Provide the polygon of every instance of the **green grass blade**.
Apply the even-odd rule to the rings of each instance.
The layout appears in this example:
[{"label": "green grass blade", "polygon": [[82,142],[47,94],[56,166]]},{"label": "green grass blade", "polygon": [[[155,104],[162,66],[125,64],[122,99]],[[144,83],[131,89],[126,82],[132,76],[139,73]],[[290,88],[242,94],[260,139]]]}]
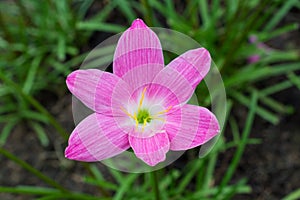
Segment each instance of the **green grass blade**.
[{"label": "green grass blade", "polygon": [[229,182],[231,179],[236,169],[244,151],[249,135],[251,131],[252,126],[257,108],[257,106],[258,94],[255,92],[253,92],[251,96],[251,100],[249,108],[249,112],[247,117],[245,127],[242,133],[241,141],[237,147],[237,149],[229,166],[221,182],[219,187],[218,194],[222,193],[222,191]]},{"label": "green grass blade", "polygon": [[201,0],[197,3],[199,3],[199,11],[203,24],[204,29],[206,29],[211,26],[210,21],[211,21],[210,18],[208,11],[209,11],[208,6],[208,1],[206,0]]},{"label": "green grass blade", "polygon": [[25,82],[23,86],[23,89],[24,93],[29,94],[31,89],[34,84],[36,76],[37,71],[42,59],[42,58],[43,57],[39,56],[37,57],[33,60],[28,72],[27,75]]},{"label": "green grass blade", "polygon": [[115,169],[109,168],[109,171],[110,173],[118,183],[118,184],[122,184],[122,183],[124,179],[124,175],[119,171]]},{"label": "green grass blade", "polygon": [[289,80],[300,90],[300,77],[295,74],[294,72],[290,72],[288,75]]},{"label": "green grass blade", "polygon": [[293,86],[292,82],[288,80],[284,81],[283,81],[279,83],[268,87],[264,89],[260,90],[260,93],[265,96],[269,96],[270,95],[281,91],[291,87]]},{"label": "green grass blade", "polygon": [[284,5],[279,9],[271,19],[266,25],[264,29],[266,31],[271,31],[282,19],[288,13],[290,9],[298,3],[298,0],[288,0],[283,2]]},{"label": "green grass blade", "polygon": [[116,191],[120,188],[115,184],[111,183],[104,180],[98,180],[100,179],[95,180],[94,178],[89,177],[85,177],[84,180],[86,183],[99,186],[102,188],[107,189],[114,191]]},{"label": "green grass blade", "polygon": [[247,90],[251,92],[255,91],[257,92],[259,97],[259,101],[261,102],[268,107],[274,111],[278,113],[289,114],[290,114],[294,111],[292,106],[284,105],[278,101],[273,98],[270,97],[264,94],[266,93],[262,92],[261,91],[251,87]]},{"label": "green grass blade", "polygon": [[[244,189],[245,188],[246,180],[247,179],[243,179],[241,180],[237,183],[228,189],[228,191],[225,191],[225,195],[218,199],[226,200],[230,200],[233,199],[233,196],[239,193],[241,193],[242,189],[242,188]],[[251,188],[249,187],[248,191],[243,191],[242,193],[249,193],[251,192]]]},{"label": "green grass blade", "polygon": [[4,96],[10,93],[11,92],[8,87],[1,86],[0,89],[0,97]]},{"label": "green grass blade", "polygon": [[[202,190],[206,190],[211,186],[213,178],[213,176],[216,165],[218,154],[216,153],[211,153],[209,157],[208,161],[206,168],[206,172],[204,176],[203,185]],[[215,148],[217,146],[216,144]]]},{"label": "green grass blade", "polygon": [[160,1],[156,0],[149,0],[149,4],[151,8],[155,9],[164,16],[167,17],[167,13],[165,9],[166,6]]},{"label": "green grass blade", "polygon": [[256,65],[250,65],[237,73],[233,76],[229,78],[224,81],[225,87],[232,87],[241,84],[249,82],[256,82],[267,78],[285,74],[295,71],[300,69],[300,63],[298,62],[293,62],[295,63],[281,64],[280,64],[272,66],[264,66],[266,67],[261,66],[260,65],[258,69]]},{"label": "green grass blade", "polygon": [[[227,194],[232,192],[233,191],[237,194],[244,194],[251,193],[251,187],[250,187],[246,185],[242,185],[244,184],[244,180],[240,180],[236,185],[230,185],[225,187],[222,194],[217,195],[218,189],[218,187],[211,188],[207,190],[203,190],[195,192],[190,195],[192,197],[187,199],[192,200],[190,199],[194,200],[216,200],[218,199],[223,200],[222,198],[224,194]],[[212,198],[209,196],[216,196],[216,198]],[[209,198],[206,197],[208,196]]]},{"label": "green grass blade", "polygon": [[118,33],[123,32],[126,28],[124,26],[107,23],[99,22],[90,21],[86,21],[84,22],[79,22],[76,24],[76,28],[79,30],[92,31],[101,31],[105,32]]},{"label": "green grass blade", "polygon": [[117,5],[120,10],[126,17],[129,22],[131,22],[137,18],[135,13],[132,8],[130,4],[130,1],[118,0],[114,0],[114,2],[113,3]]},{"label": "green grass blade", "polygon": [[66,39],[64,35],[60,35],[58,38],[57,47],[57,56],[59,60],[60,61],[64,61],[66,57]]},{"label": "green grass blade", "polygon": [[18,122],[18,118],[16,117],[12,117],[14,118],[10,118],[10,119],[4,126],[1,132],[0,137],[0,146],[4,145],[6,142],[8,137],[15,126]]},{"label": "green grass blade", "polygon": [[35,195],[44,196],[39,198],[35,198],[35,199],[42,200],[47,200],[68,199],[73,199],[92,200],[108,200],[112,198],[108,198],[96,197],[88,194],[73,192],[67,193],[63,193],[60,191],[56,189],[43,187],[35,186],[26,186],[8,187],[0,186],[0,193],[4,193],[21,194]]},{"label": "green grass blade", "polygon": [[271,32],[262,32],[257,34],[259,39],[259,41],[263,42],[279,36],[284,34],[298,29],[299,28],[299,24],[295,23],[291,24],[289,24],[282,27],[280,27],[275,30]]},{"label": "green grass blade", "polygon": [[48,188],[44,187],[32,186],[24,186],[10,187],[0,186],[0,193],[7,193],[24,194],[42,195],[52,194],[55,193],[59,193],[60,191],[56,189]]},{"label": "green grass blade", "polygon": [[264,96],[260,96],[259,98],[262,103],[267,106],[273,110],[278,113],[287,114],[292,114],[294,110],[292,106],[283,105],[283,104],[269,97]]},{"label": "green grass blade", "polygon": [[133,183],[137,178],[139,174],[135,174],[134,172],[134,174],[130,174],[125,177],[123,177],[122,182],[120,184],[119,189],[113,198],[113,200],[120,200],[124,199],[124,196],[127,191],[128,193],[128,191],[131,187],[131,186]]},{"label": "green grass blade", "polygon": [[191,164],[188,169],[189,169],[187,173],[185,174],[184,175],[183,179],[181,179],[179,184],[176,190],[177,193],[179,194],[183,192],[185,192],[184,191],[190,182],[193,177],[199,172],[200,172],[200,169],[203,164],[203,161],[200,159],[198,159],[190,163]]},{"label": "green grass blade", "polygon": [[296,200],[300,199],[300,189],[298,189],[296,190],[283,198],[282,200]]},{"label": "green grass blade", "polygon": [[0,106],[0,118],[4,116],[4,114],[8,113],[12,113],[16,111],[17,109],[15,103],[11,101],[10,100],[9,98],[10,103],[9,101],[9,103],[5,103],[5,106]]},{"label": "green grass blade", "polygon": [[24,110],[19,112],[19,116],[22,116],[20,117],[26,118],[30,120],[34,120],[42,122],[47,124],[49,123],[49,119],[44,114],[30,110]]},{"label": "green grass blade", "polygon": [[[278,116],[277,116],[263,108],[259,106],[258,106],[256,110],[256,111],[259,116],[273,124],[277,124],[279,123],[279,119]],[[231,91],[230,94],[239,102],[243,105],[247,107],[249,107],[250,103],[251,103],[249,99],[241,93],[236,91]]]},{"label": "green grass blade", "polygon": [[103,180],[103,177],[97,165],[92,164],[88,165],[91,167],[89,167],[90,171],[97,180]]},{"label": "green grass blade", "polygon": [[0,79],[13,89],[13,90],[21,96],[27,101],[42,114],[47,117],[49,121],[60,134],[66,141],[68,139],[68,135],[64,128],[60,125],[54,117],[49,113],[47,109],[46,109],[35,99],[31,96],[27,94],[25,94],[19,86],[4,75],[2,71],[0,71]]},{"label": "green grass blade", "polygon": [[69,200],[111,200],[111,198],[103,197],[92,196],[92,195],[80,193],[72,193],[68,194],[58,193],[59,194],[55,194],[47,195],[47,196],[35,199],[36,200]]},{"label": "green grass blade", "polygon": [[228,0],[224,3],[228,4],[226,5],[226,9],[227,9],[225,13],[226,15],[226,21],[232,20],[233,17],[237,11],[238,10],[239,0]]},{"label": "green grass blade", "polygon": [[231,130],[233,137],[233,141],[235,142],[239,142],[240,140],[240,133],[237,122],[236,122],[235,118],[231,117],[229,120],[229,122]]},{"label": "green grass blade", "polygon": [[180,172],[176,170],[173,170],[171,171],[164,176],[164,179],[160,180],[159,183],[159,188],[164,191],[168,190],[169,188],[167,187],[169,187],[173,184],[175,180],[179,178],[180,174]]},{"label": "green grass blade", "polygon": [[103,8],[102,9],[102,10],[90,19],[91,21],[98,22],[102,22],[106,21],[109,16],[113,10],[117,5],[113,3],[109,3]]},{"label": "green grass blade", "polygon": [[85,16],[88,10],[94,1],[95,0],[84,0],[80,2],[80,6],[77,13],[78,17],[80,20],[84,19]]},{"label": "green grass blade", "polygon": [[42,146],[46,147],[48,146],[50,142],[49,143],[49,139],[46,133],[45,132],[44,128],[39,124],[35,122],[31,121],[30,120],[30,124],[31,126],[34,130],[37,135],[38,138]]}]

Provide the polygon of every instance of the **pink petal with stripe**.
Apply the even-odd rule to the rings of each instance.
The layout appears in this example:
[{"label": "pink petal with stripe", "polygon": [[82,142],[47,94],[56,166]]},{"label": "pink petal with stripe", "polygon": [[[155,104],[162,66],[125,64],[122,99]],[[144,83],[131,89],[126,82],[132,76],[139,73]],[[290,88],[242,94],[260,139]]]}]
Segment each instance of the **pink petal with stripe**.
[{"label": "pink petal with stripe", "polygon": [[160,162],[164,161],[166,158],[166,154],[169,150],[170,144],[168,136],[165,132],[161,132],[156,134],[151,137],[146,138],[142,138],[131,136],[129,134],[129,139],[130,145],[134,151],[135,155],[150,166],[154,166]]},{"label": "pink petal with stripe", "polygon": [[[139,73],[135,75],[142,75],[144,81],[148,81],[153,79],[158,72],[164,67],[164,62],[162,50],[160,42],[157,36],[152,30],[147,27],[141,19],[137,19],[132,23],[131,27],[124,32],[120,38],[117,45],[114,56],[113,67],[113,71],[117,76],[122,77],[127,73],[137,67],[142,67],[143,74]],[[129,79],[128,83],[132,86]]]},{"label": "pink petal with stripe", "polygon": [[152,83],[152,82],[154,78],[161,70],[161,66],[157,64],[150,64],[141,65],[134,68],[129,71],[125,74],[123,75],[122,79],[129,85],[131,90],[134,90],[140,87],[143,87],[148,84]]},{"label": "pink petal with stripe", "polygon": [[207,109],[203,107],[191,105],[186,104],[182,108],[175,111],[167,115],[167,118],[165,128],[167,132],[170,139],[170,150],[185,150],[190,149],[205,143],[211,139],[218,134],[220,130],[218,122],[214,114]]},{"label": "pink petal with stripe", "polygon": [[128,90],[128,85],[121,79],[117,76],[113,74],[99,70],[95,69],[88,69],[86,70],[77,70],[71,73],[67,78],[66,82],[69,89],[73,95],[74,95],[88,107],[94,111],[98,113],[102,113],[104,114],[111,113],[112,109],[116,109],[115,113],[120,113],[120,107],[124,105],[128,101],[130,94]]},{"label": "pink petal with stripe", "polygon": [[199,49],[190,50],[181,55],[175,59],[170,63],[166,67],[174,69],[180,74],[189,82],[193,89],[195,89],[200,82],[206,75],[208,72],[210,68],[211,62],[211,58],[209,52],[204,48],[197,48]]},{"label": "pink petal with stripe", "polygon": [[162,84],[156,83],[151,83],[139,88],[134,91],[131,96],[131,101],[136,103],[134,105],[138,105],[142,91],[146,88],[144,95],[144,99],[143,106],[144,104],[147,108],[158,106],[163,108],[161,109],[166,109],[172,106],[176,106],[180,104],[181,97],[176,95],[173,91],[172,88],[166,86],[161,83]]},{"label": "pink petal with stripe", "polygon": [[168,106],[172,106],[186,103],[191,97],[193,95],[194,89],[188,80],[180,73],[176,70],[172,68],[168,67],[163,68],[159,73],[154,79],[152,83],[149,87],[150,96],[152,96],[152,98],[159,98],[163,97],[165,99],[175,95],[176,96],[176,100],[172,102],[171,103],[170,101]]},{"label": "pink petal with stripe", "polygon": [[112,157],[116,155],[121,153],[129,148],[128,134],[123,131],[117,123],[114,118],[95,113],[90,115],[78,124],[72,133],[70,137],[68,146],[65,151],[66,158],[74,160],[90,162],[97,161]]}]

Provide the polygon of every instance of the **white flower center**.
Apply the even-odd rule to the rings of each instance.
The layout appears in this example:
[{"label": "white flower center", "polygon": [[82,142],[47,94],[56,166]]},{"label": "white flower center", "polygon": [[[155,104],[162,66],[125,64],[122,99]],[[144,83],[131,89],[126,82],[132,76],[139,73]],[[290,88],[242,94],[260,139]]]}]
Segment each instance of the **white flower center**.
[{"label": "white flower center", "polygon": [[[171,106],[170,106],[166,109],[155,113],[151,112],[149,108],[145,108],[145,106],[143,106],[144,98],[145,100],[145,95],[147,88],[148,87],[145,87],[142,92],[139,101],[136,111],[130,112],[123,108],[121,108],[124,113],[130,118],[134,121],[136,130],[140,130],[139,129],[141,126],[141,131],[144,132],[146,126],[150,124],[152,122],[157,120],[165,122],[165,119],[163,115],[167,113],[173,107]],[[163,106],[158,106],[161,107]]]}]

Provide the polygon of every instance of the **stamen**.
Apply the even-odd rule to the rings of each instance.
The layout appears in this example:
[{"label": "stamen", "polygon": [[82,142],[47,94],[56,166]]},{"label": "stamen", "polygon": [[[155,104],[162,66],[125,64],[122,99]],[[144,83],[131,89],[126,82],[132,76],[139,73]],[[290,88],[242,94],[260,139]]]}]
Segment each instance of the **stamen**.
[{"label": "stamen", "polygon": [[155,119],[165,122],[166,120],[165,119],[160,117],[153,116],[150,118]]},{"label": "stamen", "polygon": [[125,108],[121,107],[120,107],[123,112],[128,116],[131,118],[133,118],[135,121],[136,117],[132,116]]},{"label": "stamen", "polygon": [[143,123],[143,127],[145,127],[147,123],[147,119],[149,118],[145,118]]},{"label": "stamen", "polygon": [[136,126],[137,129],[138,127],[138,122],[137,117],[135,112],[134,115],[131,115],[125,108],[121,107],[121,110],[127,115],[134,120],[135,120]]},{"label": "stamen", "polygon": [[137,117],[136,118],[136,113],[134,111],[134,119],[136,123],[136,128],[138,128],[138,124],[139,124]]},{"label": "stamen", "polygon": [[140,110],[145,96],[145,94],[147,87],[145,87],[142,92],[142,94],[141,98],[139,102],[138,109],[138,113]]},{"label": "stamen", "polygon": [[154,116],[158,116],[166,113],[169,111],[171,111],[169,110],[173,107],[171,106],[168,107],[168,108],[155,114],[154,115]]},{"label": "stamen", "polygon": [[147,119],[144,119],[143,125],[142,128],[142,132],[143,132],[147,123]]}]

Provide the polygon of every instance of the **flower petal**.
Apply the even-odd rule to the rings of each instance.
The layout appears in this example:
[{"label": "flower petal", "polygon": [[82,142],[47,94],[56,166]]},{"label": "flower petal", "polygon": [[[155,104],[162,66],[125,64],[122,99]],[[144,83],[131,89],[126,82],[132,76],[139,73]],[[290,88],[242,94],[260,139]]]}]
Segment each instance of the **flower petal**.
[{"label": "flower petal", "polygon": [[[209,71],[211,61],[209,53],[206,49],[202,48],[198,48],[200,49],[191,50],[183,54],[170,63],[167,67],[163,68],[155,77],[147,90],[146,95],[153,99],[159,99],[163,101],[165,106],[174,106],[179,104],[184,105],[191,97],[195,89],[199,83]],[[135,88],[134,87],[135,91],[143,89],[145,86],[144,84],[143,88]]]},{"label": "flower petal", "polygon": [[111,113],[112,106],[119,110],[121,106],[128,101],[130,95],[128,91],[128,85],[121,79],[117,76],[113,74],[99,70],[95,69],[88,69],[86,70],[78,70],[71,73],[67,78],[66,82],[69,89],[73,95],[74,95],[88,107],[94,111],[101,113]]},{"label": "flower petal", "polygon": [[166,158],[166,154],[169,150],[170,144],[168,136],[165,132],[161,132],[156,134],[151,137],[146,138],[142,138],[136,137],[129,135],[129,139],[130,145],[134,151],[135,155],[146,163],[151,166],[154,166],[160,162],[164,161]]},{"label": "flower petal", "polygon": [[184,76],[187,81],[189,82],[193,89],[195,89],[200,82],[206,75],[208,72],[210,68],[211,62],[211,58],[209,52],[204,48],[199,48],[197,49],[191,50],[186,52],[175,59],[170,63],[167,66],[167,68],[171,68],[176,70],[179,73]]},{"label": "flower petal", "polygon": [[[175,69],[169,67],[165,67],[164,69],[159,72],[159,73],[155,78],[149,88],[149,96],[153,98],[160,99],[169,99],[168,101],[169,101],[168,106],[172,106],[186,103],[190,98],[193,95],[194,89],[188,80],[179,72]],[[173,95],[177,98],[171,98],[174,100],[170,101],[170,99]]]},{"label": "flower petal", "polygon": [[128,149],[129,147],[128,134],[123,131],[112,117],[108,117],[100,114],[95,113],[90,115],[82,121],[77,126],[72,133],[69,139],[69,144],[65,151],[66,158],[74,160],[91,162],[93,161],[97,161],[112,157]]},{"label": "flower petal", "polygon": [[175,111],[167,115],[167,118],[165,128],[167,132],[170,139],[170,150],[185,150],[190,149],[205,143],[211,139],[218,134],[220,130],[218,122],[214,114],[207,109],[203,107],[191,105],[186,104],[182,108]]},{"label": "flower petal", "polygon": [[[117,45],[114,56],[113,67],[113,71],[117,76],[121,77],[131,86],[135,88],[143,84],[151,81],[155,76],[164,66],[164,62],[162,50],[160,42],[158,38],[154,32],[145,25],[141,19],[137,19],[132,23],[131,27],[124,32],[120,38]],[[134,69],[137,71],[133,73],[134,77],[131,76],[123,77],[125,74]],[[137,83],[136,77],[141,78],[137,80],[143,83]],[[139,84],[138,86],[134,86],[134,84]],[[135,69],[136,68],[142,68],[140,69]]]}]

